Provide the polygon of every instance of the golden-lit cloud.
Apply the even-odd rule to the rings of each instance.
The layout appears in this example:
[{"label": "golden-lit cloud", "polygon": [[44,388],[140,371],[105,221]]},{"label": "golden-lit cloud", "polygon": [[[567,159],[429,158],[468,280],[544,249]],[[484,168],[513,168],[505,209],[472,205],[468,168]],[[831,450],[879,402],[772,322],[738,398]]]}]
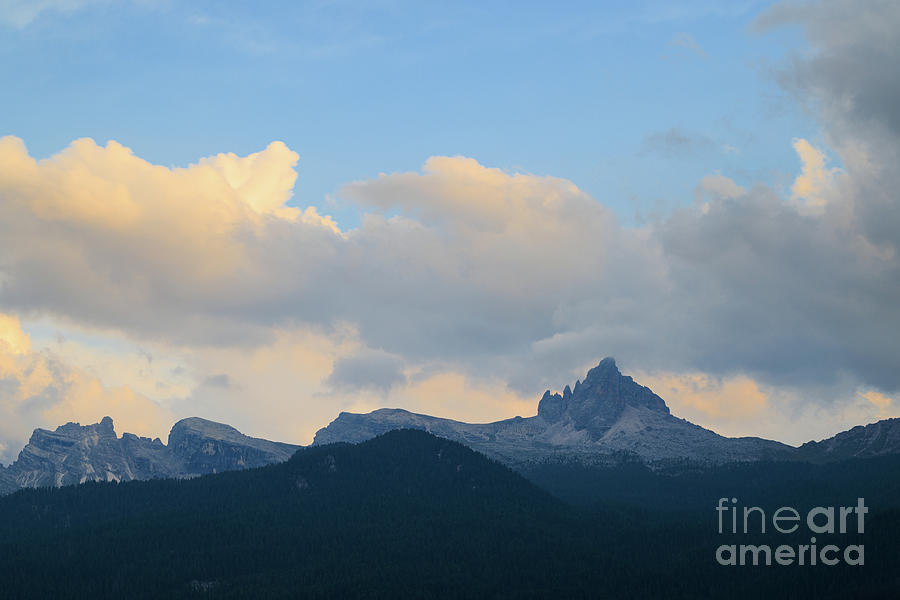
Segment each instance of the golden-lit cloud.
[{"label": "golden-lit cloud", "polygon": [[702,373],[662,374],[640,374],[639,380],[664,397],[672,409],[684,416],[688,413],[703,415],[704,420],[725,418],[735,420],[740,420],[754,417],[769,408],[768,398],[759,388],[758,384],[748,376],[717,377]]},{"label": "golden-lit cloud", "polygon": [[[0,306],[29,322],[41,320],[146,347],[146,352],[45,341],[71,370],[123,392],[103,397],[110,407],[156,402],[176,417],[196,415],[231,423],[254,434],[294,441],[307,440],[342,409],[390,404],[460,419],[487,420],[532,413],[541,391],[571,383],[606,354],[645,372],[671,374],[659,381],[685,416],[736,433],[775,431],[765,420],[782,406],[813,401],[771,394],[773,381],[809,386],[847,372],[870,387],[890,394],[897,370],[876,358],[895,342],[870,316],[896,314],[888,254],[859,254],[858,234],[825,203],[818,212],[801,211],[830,173],[821,152],[797,142],[807,168],[799,175],[794,202],[763,186],[746,188],[719,174],[699,181],[700,203],[679,209],[666,220],[639,228],[622,227],[610,210],[565,179],[493,169],[467,157],[431,157],[419,171],[387,174],[341,187],[335,202],[353,201],[363,212],[360,226],[342,232],[333,219],[291,198],[299,156],[280,141],[246,157],[224,152],[179,169],[149,163],[114,141],[102,146],[83,138],[49,159],[34,160],[17,137],[0,138]],[[81,414],[98,393],[96,386],[71,384],[74,395],[59,410]],[[32,389],[51,375],[35,368]]]},{"label": "golden-lit cloud", "polygon": [[825,389],[825,393],[836,394],[837,398],[822,402],[810,401],[808,389],[785,386],[779,387],[764,384],[746,375],[719,376],[700,372],[679,373],[663,372],[639,372],[634,375],[637,380],[652,389],[666,401],[672,413],[724,435],[733,437],[752,436],[774,439],[796,445],[812,440],[824,439],[854,425],[871,423],[879,419],[900,415],[900,411],[890,398],[876,391],[857,392],[842,385],[839,391]]},{"label": "golden-lit cloud", "polygon": [[426,414],[466,422],[485,423],[520,416],[531,416],[536,414],[540,394],[522,395],[511,390],[500,380],[485,380],[473,379],[461,373],[450,371],[439,371],[425,374],[411,373],[407,383],[393,387],[387,396],[363,389],[351,394],[343,394],[345,402],[350,401],[344,409],[353,412],[366,412],[384,407],[399,408],[422,414]]},{"label": "golden-lit cloud", "polygon": [[866,399],[879,409],[879,418],[884,418],[900,414],[900,409],[893,398],[874,390],[871,390],[860,394],[861,397]]},{"label": "golden-lit cloud", "polygon": [[9,355],[20,355],[30,353],[31,348],[29,336],[21,329],[21,325],[18,318],[14,315],[0,314],[0,350]]},{"label": "golden-lit cloud", "polygon": [[[103,146],[82,138],[52,157],[38,161],[29,156],[22,140],[9,135],[0,139],[0,234],[6,286],[4,292],[7,308],[63,315],[83,324],[158,333],[187,331],[192,327],[216,336],[212,329],[226,330],[221,312],[235,311],[252,294],[265,294],[271,282],[258,280],[261,243],[278,227],[311,230],[329,237],[338,233],[334,220],[318,214],[313,206],[303,210],[288,206],[296,176],[297,154],[275,141],[264,150],[246,157],[223,153],[182,169],[150,164],[113,140]],[[301,253],[290,258],[300,262],[313,259],[296,248]],[[311,234],[309,243],[316,244],[316,234]]]},{"label": "golden-lit cloud", "polygon": [[461,373],[445,372],[430,376],[412,383],[398,395],[408,409],[425,414],[430,414],[467,422],[489,422],[519,416],[527,417],[536,414],[539,394],[523,395],[513,392],[501,380],[472,380]]},{"label": "golden-lit cloud", "polygon": [[209,166],[218,171],[240,199],[258,213],[262,214],[271,213],[287,219],[296,219],[300,212],[297,208],[284,206],[291,197],[297,174],[294,168],[299,158],[298,154],[290,150],[284,143],[277,141],[272,143],[263,151],[240,157],[233,153],[221,153],[212,157],[201,159],[198,163],[198,167]]},{"label": "golden-lit cloud", "polygon": [[341,194],[366,206],[387,210],[397,208],[427,224],[443,224],[457,231],[466,229],[478,231],[511,234],[518,232],[557,234],[571,231],[576,218],[588,219],[587,224],[605,225],[612,217],[605,207],[580,190],[572,182],[555,177],[505,172],[499,169],[483,166],[474,159],[460,156],[433,156],[426,161],[420,173],[381,174],[377,179],[347,184]]},{"label": "golden-lit cloud", "polygon": [[824,152],[812,146],[807,140],[796,137],[793,141],[793,146],[802,163],[802,171],[795,179],[791,187],[792,199],[799,201],[806,207],[812,209],[821,209],[828,201],[828,196],[834,185],[834,178],[840,169],[827,167],[827,159]]},{"label": "golden-lit cloud", "polygon": [[171,417],[161,406],[126,386],[108,388],[94,376],[66,364],[48,351],[37,352],[32,350],[29,337],[21,328],[17,319],[9,315],[0,315],[0,435],[5,451],[0,447],[0,462],[9,462],[14,459],[35,427],[53,428],[67,422],[95,423],[104,416],[112,416],[118,433],[130,432],[142,435],[164,438],[171,424]]},{"label": "golden-lit cloud", "polygon": [[379,355],[363,346],[354,327],[342,326],[330,335],[296,329],[279,331],[273,344],[251,348],[211,348],[183,354],[184,361],[199,382],[190,395],[171,405],[178,418],[201,414],[210,419],[239,424],[250,434],[297,443],[310,443],[316,431],[330,422],[342,411],[365,412],[387,406],[462,420],[485,422],[514,416],[535,414],[539,395],[521,396],[507,389],[501,380],[475,380],[448,368],[432,367],[426,371],[412,369],[388,388],[367,385],[358,381],[351,385],[338,385],[334,378],[335,365],[348,358]]}]

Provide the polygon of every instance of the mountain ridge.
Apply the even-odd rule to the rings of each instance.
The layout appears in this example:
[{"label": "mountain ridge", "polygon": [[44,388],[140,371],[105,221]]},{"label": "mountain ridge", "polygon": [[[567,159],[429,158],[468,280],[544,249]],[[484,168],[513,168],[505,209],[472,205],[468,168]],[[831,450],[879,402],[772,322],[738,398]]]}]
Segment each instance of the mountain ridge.
[{"label": "mountain ridge", "polygon": [[[448,598],[703,598],[707,597],[884,598],[896,596],[900,520],[897,472],[900,455],[822,464],[749,462],[674,475],[614,468],[594,482],[603,492],[596,503],[577,505],[467,446],[417,430],[396,430],[359,444],[329,444],[302,448],[284,463],[186,480],[135,481],[119,484],[95,482],[55,489],[29,489],[0,499],[0,577],[4,598]],[[717,546],[735,537],[717,532],[712,508],[723,490],[767,511],[783,505],[806,509],[855,502],[859,493],[871,508],[865,532],[818,536],[819,544],[866,544],[866,569],[834,567],[787,569],[724,569],[712,558]],[[776,538],[790,546],[810,541],[807,531]],[[751,534],[740,541],[769,543],[770,538]]]},{"label": "mountain ridge", "polygon": [[299,446],[249,437],[230,426],[196,417],[183,419],[172,425],[167,446],[158,438],[152,439],[125,432],[120,438],[116,435],[112,419],[106,415],[100,422],[88,425],[72,422],[57,427],[54,431],[36,428],[29,441],[12,464],[0,470],[0,494],[23,488],[56,487],[93,481],[125,481],[164,478],[184,478],[223,471],[250,468],[287,460]]},{"label": "mountain ridge", "polygon": [[[539,465],[581,464],[590,467],[611,467],[635,461],[655,469],[705,467],[729,463],[768,460],[827,462],[849,458],[900,454],[900,419],[889,419],[843,431],[830,438],[796,447],[757,437],[729,438],[673,415],[663,399],[618,370],[615,360],[609,356],[588,372],[585,378],[557,393],[543,392],[534,417],[515,417],[490,423],[475,424],[416,413],[398,408],[381,408],[366,414],[343,412],[317,432],[311,446],[340,442],[356,444],[397,429],[418,429],[461,443],[523,473]],[[126,433],[117,438],[111,418],[87,426],[69,422],[52,431],[37,428],[16,461],[8,467],[0,467],[0,495],[25,487],[59,486],[91,481],[119,481],[188,477],[231,470],[239,470],[286,460],[303,446],[248,437],[231,426],[196,417],[184,418],[173,425],[167,443]]]},{"label": "mountain ridge", "polygon": [[536,462],[573,460],[589,464],[614,464],[628,457],[653,465],[684,461],[705,464],[715,464],[786,457],[794,448],[776,441],[754,437],[728,438],[673,415],[662,398],[619,371],[614,358],[606,357],[572,388],[567,385],[561,395],[545,391],[538,404],[537,414],[533,417],[508,419],[486,424],[471,424],[413,413],[399,409],[380,409],[364,415],[343,412],[327,426],[316,433],[313,444],[343,441],[356,443],[398,427],[419,428],[466,444],[509,465],[521,466]]}]

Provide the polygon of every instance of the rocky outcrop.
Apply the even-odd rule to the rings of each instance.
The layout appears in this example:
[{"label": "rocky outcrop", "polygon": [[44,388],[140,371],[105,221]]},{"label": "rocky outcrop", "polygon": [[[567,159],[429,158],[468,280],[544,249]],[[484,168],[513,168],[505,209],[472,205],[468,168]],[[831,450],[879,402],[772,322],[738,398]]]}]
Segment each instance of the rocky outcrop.
[{"label": "rocky outcrop", "polygon": [[381,409],[368,414],[341,413],[331,424],[317,432],[314,444],[343,441],[357,443],[393,429],[404,428],[421,429],[468,445],[513,467],[537,462],[556,461],[576,461],[588,464],[614,463],[626,458],[635,459],[654,465],[683,461],[710,464],[786,457],[794,448],[777,442],[756,438],[727,438],[672,415],[663,400],[648,388],[621,374],[613,358],[605,358],[572,388],[566,387],[561,395],[545,392],[538,405],[538,415],[527,418],[517,418],[486,424],[471,424],[417,414],[397,409]]},{"label": "rocky outcrop", "polygon": [[817,442],[813,441],[808,442],[797,449],[796,455],[798,459],[813,462],[826,462],[851,458],[865,458],[900,453],[900,417],[882,420],[865,426],[857,426],[838,434],[833,437]]},{"label": "rocky outcrop", "polygon": [[[85,481],[120,481],[138,478],[135,472],[142,472],[140,459],[136,463],[124,449],[114,430],[113,421],[107,416],[100,423],[84,426],[77,423],[68,423],[59,427],[54,431],[36,429],[17,459],[6,471],[13,488],[59,486],[81,483]],[[153,441],[145,438],[132,445],[152,453]],[[162,477],[174,474],[170,460],[156,467],[163,470]],[[165,450],[161,442],[157,439],[158,446]]]},{"label": "rocky outcrop", "polygon": [[571,391],[567,384],[562,395],[545,392],[538,406],[538,415],[549,423],[556,423],[567,418],[575,428],[588,431],[596,439],[602,437],[622,416],[628,408],[644,409],[668,415],[669,409],[663,400],[649,389],[636,383],[631,377],[621,375],[613,358],[607,357],[588,372],[583,382],[579,380]]},{"label": "rocky outcrop", "polygon": [[119,439],[115,433],[112,419],[106,417],[96,424],[83,426],[77,423],[67,423],[52,431],[36,429],[16,461],[7,468],[0,470],[0,494],[23,488],[59,486],[82,483],[86,481],[125,481],[177,477],[190,477],[211,473],[255,467],[286,460],[299,447],[245,436],[232,427],[198,418],[185,419],[175,424],[170,433],[168,446],[158,438],[152,439],[126,433]]},{"label": "rocky outcrop", "polygon": [[230,426],[195,417],[184,419],[174,425],[169,435],[168,450],[176,455],[183,463],[185,471],[189,473],[215,473],[224,471],[258,467],[287,460],[300,446],[245,436],[236,429]]}]

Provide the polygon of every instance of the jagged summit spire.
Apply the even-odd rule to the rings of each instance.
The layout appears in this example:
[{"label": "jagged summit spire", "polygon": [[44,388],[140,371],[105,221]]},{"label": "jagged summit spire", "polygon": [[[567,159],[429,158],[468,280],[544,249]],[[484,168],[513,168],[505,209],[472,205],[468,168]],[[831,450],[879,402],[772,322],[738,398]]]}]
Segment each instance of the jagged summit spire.
[{"label": "jagged summit spire", "polygon": [[599,380],[608,379],[622,376],[616,364],[615,358],[611,357],[606,357],[595,367],[588,371],[584,381],[585,384]]},{"label": "jagged summit spire", "polygon": [[545,392],[538,405],[538,415],[551,423],[566,418],[580,427],[601,430],[613,424],[627,407],[646,409],[668,413],[669,409],[663,400],[649,389],[636,383],[631,377],[622,375],[613,357],[606,357],[595,367],[590,370],[583,381],[577,382],[573,390],[567,385],[562,395]]}]

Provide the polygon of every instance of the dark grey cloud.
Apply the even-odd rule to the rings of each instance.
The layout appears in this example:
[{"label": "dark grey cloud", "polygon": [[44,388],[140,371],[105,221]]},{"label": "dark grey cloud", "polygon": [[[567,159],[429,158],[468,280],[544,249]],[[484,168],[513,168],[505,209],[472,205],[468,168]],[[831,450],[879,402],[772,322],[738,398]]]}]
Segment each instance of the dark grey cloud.
[{"label": "dark grey cloud", "polygon": [[808,56],[797,57],[779,73],[781,83],[816,116],[851,175],[843,192],[844,200],[853,203],[854,214],[866,236],[875,243],[890,246],[895,252],[900,244],[900,203],[897,195],[900,188],[900,173],[896,167],[900,162],[900,79],[896,65],[900,55],[900,37],[897,32],[900,21],[900,4],[891,0],[827,0],[811,4],[783,4],[770,9],[757,20],[757,28],[764,30],[785,25],[798,24],[802,26],[814,51]]},{"label": "dark grey cloud", "polygon": [[385,393],[389,392],[392,387],[406,383],[406,377],[403,372],[404,362],[401,358],[382,352],[370,350],[339,358],[335,363],[333,370],[325,383],[338,390],[350,390],[373,389]]}]

